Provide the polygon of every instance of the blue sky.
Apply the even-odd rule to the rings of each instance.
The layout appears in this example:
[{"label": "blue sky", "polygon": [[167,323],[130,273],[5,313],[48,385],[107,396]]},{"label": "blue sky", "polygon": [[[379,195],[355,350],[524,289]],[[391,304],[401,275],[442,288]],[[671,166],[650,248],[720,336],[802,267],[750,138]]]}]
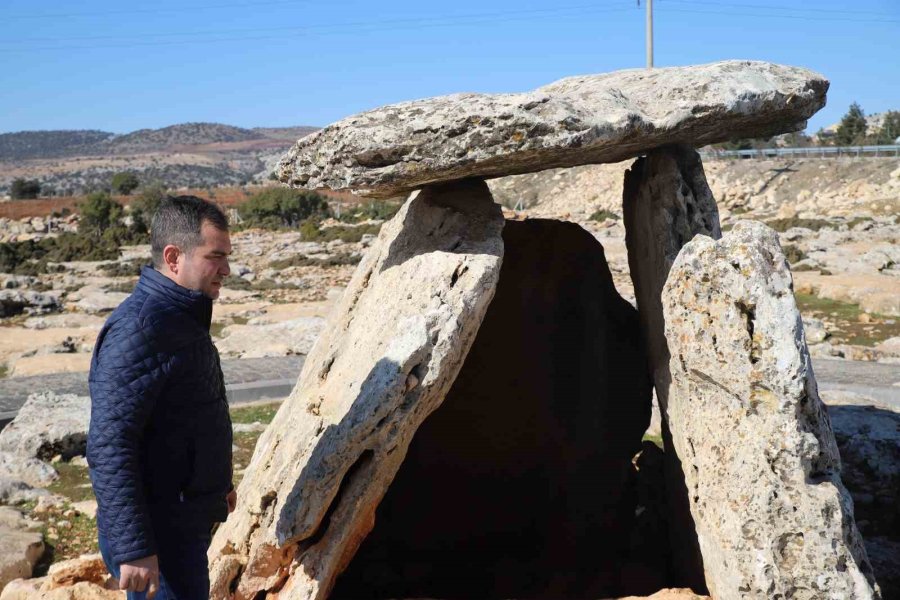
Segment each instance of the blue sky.
[{"label": "blue sky", "polygon": [[[42,129],[100,129],[119,133],[191,121],[210,121],[242,126],[324,125],[348,115],[392,102],[456,92],[510,92],[527,90],[570,75],[644,66],[644,8],[632,0],[461,0],[449,4],[402,0],[157,0],[153,2],[4,0],[0,5],[0,62],[0,132]],[[759,59],[814,68],[832,81],[828,105],[810,121],[809,132],[838,120],[854,100],[868,113],[900,108],[900,0],[781,2],[777,0],[654,0],[656,66],[687,65],[734,58]]]}]

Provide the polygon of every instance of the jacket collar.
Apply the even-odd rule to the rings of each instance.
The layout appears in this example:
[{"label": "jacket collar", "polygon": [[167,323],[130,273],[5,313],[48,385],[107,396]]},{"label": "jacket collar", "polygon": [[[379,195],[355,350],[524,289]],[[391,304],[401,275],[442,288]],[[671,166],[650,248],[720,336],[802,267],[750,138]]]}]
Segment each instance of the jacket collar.
[{"label": "jacket collar", "polygon": [[212,300],[199,290],[192,290],[181,286],[161,273],[151,266],[144,266],[141,270],[140,278],[136,287],[152,295],[164,298],[167,302],[187,312],[202,326],[209,330],[212,314]]}]

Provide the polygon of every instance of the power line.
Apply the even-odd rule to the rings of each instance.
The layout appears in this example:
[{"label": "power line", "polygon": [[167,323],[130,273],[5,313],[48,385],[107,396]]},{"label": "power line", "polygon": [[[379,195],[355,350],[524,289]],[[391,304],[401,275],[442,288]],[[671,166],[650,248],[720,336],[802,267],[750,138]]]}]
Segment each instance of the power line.
[{"label": "power line", "polygon": [[128,9],[108,11],[100,11],[73,13],[51,13],[24,15],[4,15],[3,20],[14,20],[58,18],[70,18],[86,16],[105,16],[127,14],[178,13],[225,8],[250,7],[280,5],[307,5],[312,4],[311,0],[270,0],[265,2],[214,4],[208,5],[182,6],[169,8],[159,7],[143,9]]},{"label": "power line", "polygon": [[868,11],[852,9],[829,9],[804,6],[801,8],[794,8],[781,5],[761,4],[735,3],[706,0],[666,0],[667,4],[675,3],[686,4],[708,5],[719,7],[729,7],[801,12],[828,13],[855,14],[867,14],[885,16],[897,16],[897,13],[878,11]]},{"label": "power line", "polygon": [[217,41],[237,41],[267,39],[284,39],[284,35],[222,37],[172,41],[130,42],[126,44],[63,45],[23,48],[17,46],[23,42],[44,41],[67,41],[127,39],[131,40],[164,37],[188,36],[193,38],[210,35],[219,36],[232,33],[287,32],[305,33],[310,32],[314,35],[319,31],[327,32],[331,30],[372,32],[472,24],[501,22],[542,18],[556,14],[563,16],[631,11],[631,8],[600,8],[595,4],[538,9],[424,18],[415,18],[323,24],[289,27],[194,31],[122,36],[91,36],[68,38],[33,38],[9,41],[8,44],[17,44],[16,48],[0,49],[4,53],[44,50],[112,48],[205,43]]},{"label": "power line", "polygon": [[718,11],[702,9],[672,8],[667,7],[663,4],[661,10],[666,12],[732,16],[741,17],[770,18],[775,17],[779,19],[789,19],[814,22],[817,21],[832,21],[862,23],[900,23],[900,19],[854,19],[846,17],[828,17],[808,16],[800,15],[755,13],[724,11]]}]

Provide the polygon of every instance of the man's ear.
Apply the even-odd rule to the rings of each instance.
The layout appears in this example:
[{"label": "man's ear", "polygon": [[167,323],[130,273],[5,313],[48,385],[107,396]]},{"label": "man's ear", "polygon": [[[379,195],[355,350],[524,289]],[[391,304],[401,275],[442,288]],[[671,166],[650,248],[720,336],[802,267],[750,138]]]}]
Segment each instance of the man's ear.
[{"label": "man's ear", "polygon": [[177,275],[178,273],[178,260],[181,254],[180,249],[176,246],[171,244],[166,246],[163,251],[163,261],[171,273]]}]

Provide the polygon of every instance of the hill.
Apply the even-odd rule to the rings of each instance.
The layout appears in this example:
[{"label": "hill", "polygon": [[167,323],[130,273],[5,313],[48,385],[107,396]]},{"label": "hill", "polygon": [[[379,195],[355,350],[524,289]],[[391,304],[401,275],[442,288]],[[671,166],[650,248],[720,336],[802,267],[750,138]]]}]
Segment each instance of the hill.
[{"label": "hill", "polygon": [[111,139],[97,146],[102,154],[127,154],[166,150],[179,146],[200,145],[219,143],[241,142],[262,139],[267,137],[260,132],[217,123],[185,123],[157,129],[143,129]]},{"label": "hill", "polygon": [[96,130],[50,130],[46,131],[25,131],[0,134],[0,161],[10,161],[63,156],[70,156],[87,153],[93,148],[116,136],[112,133]]},{"label": "hill", "polygon": [[0,135],[0,196],[7,194],[13,178],[37,179],[43,187],[43,193],[51,195],[76,195],[108,186],[113,173],[124,171],[135,172],[142,182],[160,182],[171,188],[187,187],[204,188],[266,181],[277,159],[297,140],[318,129],[312,126],[243,128],[217,123],[184,123],[157,129],[143,129],[121,135],[100,131],[27,131]]}]

